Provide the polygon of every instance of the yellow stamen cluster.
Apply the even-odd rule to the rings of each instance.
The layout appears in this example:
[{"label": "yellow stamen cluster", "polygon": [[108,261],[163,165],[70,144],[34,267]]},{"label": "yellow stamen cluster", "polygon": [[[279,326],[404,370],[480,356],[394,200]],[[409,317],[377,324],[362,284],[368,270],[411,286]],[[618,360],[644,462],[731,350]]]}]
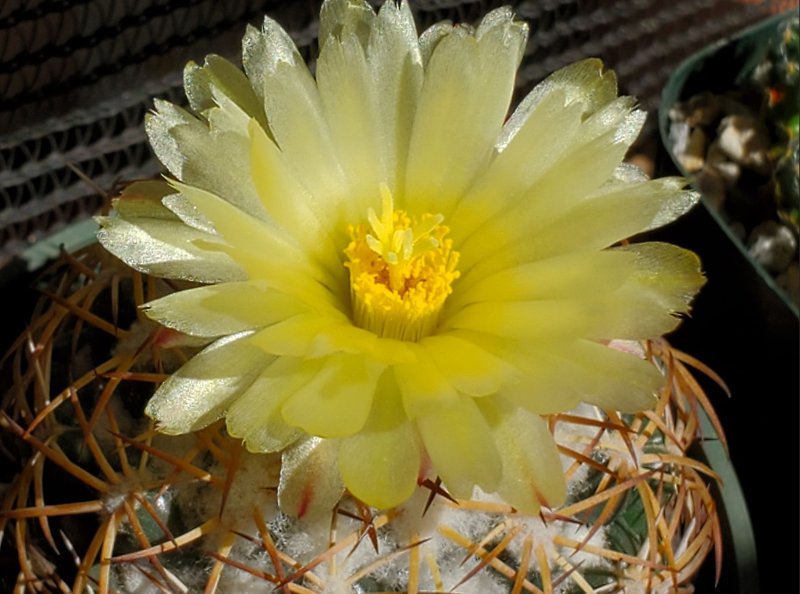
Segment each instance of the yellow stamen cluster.
[{"label": "yellow stamen cluster", "polygon": [[384,337],[410,341],[415,341],[432,333],[438,325],[440,312],[447,297],[452,291],[452,283],[460,275],[456,268],[459,254],[452,249],[452,240],[444,238],[450,229],[441,224],[444,216],[425,213],[418,220],[410,217],[405,211],[394,209],[393,199],[385,184],[381,187],[382,211],[380,218],[371,207],[368,211],[368,224],[363,223],[349,229],[352,240],[344,251],[347,261],[345,265],[350,271],[351,300],[354,320],[357,325]]}]

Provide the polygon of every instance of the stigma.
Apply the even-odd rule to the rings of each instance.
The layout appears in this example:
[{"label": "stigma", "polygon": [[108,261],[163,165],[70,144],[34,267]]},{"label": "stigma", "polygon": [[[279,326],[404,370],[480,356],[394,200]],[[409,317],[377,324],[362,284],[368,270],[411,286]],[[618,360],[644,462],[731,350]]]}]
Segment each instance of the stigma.
[{"label": "stigma", "polygon": [[408,341],[416,341],[433,333],[438,325],[443,306],[459,273],[456,268],[460,254],[452,249],[452,240],[445,237],[450,230],[443,224],[444,217],[440,214],[425,213],[416,218],[402,210],[395,210],[392,195],[384,183],[380,188],[382,203],[382,211],[380,216],[370,207],[367,212],[367,222],[349,227],[351,240],[344,252],[346,259],[345,266],[349,269],[352,317],[355,324],[382,337]]}]

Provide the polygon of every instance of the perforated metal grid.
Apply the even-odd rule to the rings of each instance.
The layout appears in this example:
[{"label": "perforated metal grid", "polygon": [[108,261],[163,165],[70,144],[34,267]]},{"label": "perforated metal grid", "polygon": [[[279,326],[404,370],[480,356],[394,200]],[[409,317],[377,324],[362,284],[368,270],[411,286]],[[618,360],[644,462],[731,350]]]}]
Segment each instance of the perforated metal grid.
[{"label": "perforated metal grid", "polygon": [[[258,25],[264,12],[283,24],[309,59],[314,57],[319,0],[226,0],[4,0],[0,5],[0,265],[38,239],[71,221],[87,217],[98,208],[102,198],[72,168],[78,168],[100,188],[110,188],[118,181],[154,176],[160,169],[146,145],[141,122],[155,95],[182,102],[181,73],[187,59],[199,60],[212,51],[236,60],[245,23]],[[599,56],[617,72],[622,90],[638,97],[644,108],[655,108],[663,82],[682,59],[712,41],[732,33],[777,10],[797,5],[797,1],[676,0],[667,3],[657,0],[412,0],[420,31],[435,21],[473,22],[490,9],[509,3],[531,27],[530,39],[518,80],[518,98],[554,69],[585,56]]]}]

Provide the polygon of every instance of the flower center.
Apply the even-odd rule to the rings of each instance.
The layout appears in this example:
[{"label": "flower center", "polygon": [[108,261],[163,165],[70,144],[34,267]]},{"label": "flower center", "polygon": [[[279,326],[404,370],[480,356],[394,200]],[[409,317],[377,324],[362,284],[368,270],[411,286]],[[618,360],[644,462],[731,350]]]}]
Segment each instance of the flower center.
[{"label": "flower center", "polygon": [[459,254],[452,249],[452,239],[444,239],[450,229],[441,224],[444,216],[425,213],[418,219],[410,217],[404,210],[394,210],[392,197],[387,185],[381,185],[382,213],[379,218],[371,207],[368,211],[368,224],[363,223],[349,229],[352,240],[344,251],[347,261],[345,265],[350,271],[351,300],[354,320],[357,325],[383,337],[409,341],[416,341],[432,333],[438,325],[440,312],[447,297],[452,291],[451,284],[460,275],[456,268]]}]

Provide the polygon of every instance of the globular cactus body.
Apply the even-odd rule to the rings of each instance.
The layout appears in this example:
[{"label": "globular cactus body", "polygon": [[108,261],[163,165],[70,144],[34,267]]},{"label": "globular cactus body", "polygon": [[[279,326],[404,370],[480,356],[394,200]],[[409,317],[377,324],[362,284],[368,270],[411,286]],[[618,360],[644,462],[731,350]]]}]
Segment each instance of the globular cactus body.
[{"label": "globular cactus body", "polygon": [[[618,591],[691,592],[691,579],[720,537],[719,521],[709,487],[714,472],[685,454],[698,435],[698,410],[708,403],[684,363],[693,360],[662,343],[618,345],[622,348],[642,349],[670,377],[655,411],[625,416],[586,405],[549,419],[568,476],[569,494],[566,504],[531,517],[476,489],[472,499],[454,501],[439,480],[423,479],[409,502],[388,511],[374,510],[346,494],[330,512],[318,510],[295,518],[278,508],[281,454],[251,454],[226,433],[222,421],[188,436],[157,434],[142,409],[159,381],[197,348],[190,340],[147,321],[136,309],[146,300],[175,288],[131,270],[94,247],[51,268],[35,318],[6,358],[5,370],[12,384],[3,397],[4,446],[18,457],[18,475],[5,493],[0,514],[5,556],[18,566],[14,592],[111,592],[136,594],[170,592],[280,592],[342,594],[350,592],[601,593]],[[316,477],[305,474],[292,479],[313,495]]]}]

